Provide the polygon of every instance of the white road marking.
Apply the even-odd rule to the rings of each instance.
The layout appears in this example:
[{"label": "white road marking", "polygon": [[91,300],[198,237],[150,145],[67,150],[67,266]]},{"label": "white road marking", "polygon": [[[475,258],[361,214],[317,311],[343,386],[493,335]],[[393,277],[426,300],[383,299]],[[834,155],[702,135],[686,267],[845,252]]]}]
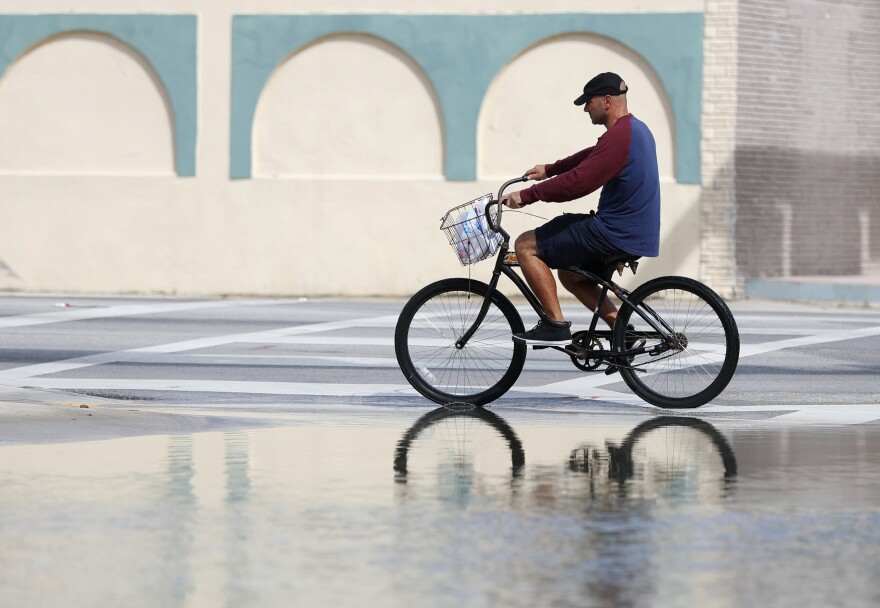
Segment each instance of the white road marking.
[{"label": "white road marking", "polygon": [[137,304],[104,307],[84,308],[72,308],[58,311],[26,315],[10,316],[0,318],[0,329],[23,327],[47,324],[106,318],[133,316],[214,308],[250,305],[269,305],[278,303],[271,300],[215,300],[217,301],[180,302]]},{"label": "white road marking", "polygon": [[179,342],[85,356],[58,361],[15,368],[0,371],[0,382],[17,379],[59,373],[76,369],[108,363],[135,360],[143,353],[162,354],[202,349],[240,342],[257,342],[261,343],[284,336],[296,334],[304,334],[356,327],[365,322],[370,322],[389,317],[376,317],[371,319],[338,321],[295,326],[259,332],[252,332],[194,339]]},{"label": "white road marking", "polygon": [[363,367],[389,369],[395,369],[399,366],[395,357],[366,357],[339,355],[261,355],[239,354],[159,354],[145,353],[128,360],[139,364],[153,364],[183,366],[200,366],[208,367],[217,366],[256,367],[308,367],[359,368]]},{"label": "white road marking", "polygon": [[861,339],[880,335],[880,326],[841,330],[824,333],[816,333],[802,337],[779,341],[774,341],[757,344],[741,345],[740,358],[744,357],[767,353],[790,348],[809,346],[826,343]]},{"label": "white road marking", "polygon": [[[397,359],[393,357],[374,357],[343,355],[262,355],[240,354],[185,354],[133,353],[130,357],[112,363],[151,364],[185,366],[202,366],[206,367],[217,366],[287,367],[294,368],[303,367],[366,368],[399,369]],[[559,359],[541,359],[529,362],[529,371],[541,371],[558,372],[565,369],[560,363]],[[4,377],[0,371],[0,378]]]},{"label": "white road marking", "polygon": [[842,404],[840,405],[829,405],[788,408],[798,410],[777,417],[776,420],[780,422],[807,424],[857,424],[880,420],[880,404]]},{"label": "white road marking", "polygon": [[782,405],[722,406],[709,404],[694,410],[677,410],[681,412],[690,412],[697,416],[707,413],[722,413],[726,415],[743,415],[779,412],[779,414],[765,420],[766,423],[835,424],[856,424],[880,420],[880,403],[876,404],[837,404],[801,406],[797,405]]},{"label": "white road marking", "polygon": [[36,378],[16,383],[17,388],[29,388],[75,390],[201,392],[279,395],[336,396],[340,397],[393,395],[397,394],[416,395],[416,391],[408,385],[384,384],[328,384],[316,383],[227,381],[177,379],[146,380],[136,379],[93,379]]}]

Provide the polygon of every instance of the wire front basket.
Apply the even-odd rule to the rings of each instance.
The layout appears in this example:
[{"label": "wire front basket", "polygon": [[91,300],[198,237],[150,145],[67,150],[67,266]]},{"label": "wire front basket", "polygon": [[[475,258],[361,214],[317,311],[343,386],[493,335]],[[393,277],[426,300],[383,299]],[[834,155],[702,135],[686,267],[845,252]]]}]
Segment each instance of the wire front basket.
[{"label": "wire front basket", "polygon": [[[441,229],[446,235],[461,264],[468,265],[481,261],[493,256],[497,251],[502,239],[501,235],[490,228],[485,216],[485,208],[492,199],[492,194],[487,194],[479,198],[450,209],[443,217],[441,223]],[[490,212],[494,222],[497,217],[497,207],[493,207]]]}]

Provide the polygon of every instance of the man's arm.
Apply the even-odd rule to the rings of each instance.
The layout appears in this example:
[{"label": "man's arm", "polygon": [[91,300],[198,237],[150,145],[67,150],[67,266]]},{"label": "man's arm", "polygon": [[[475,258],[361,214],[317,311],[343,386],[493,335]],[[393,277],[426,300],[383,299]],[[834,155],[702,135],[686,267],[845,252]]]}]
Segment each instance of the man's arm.
[{"label": "man's arm", "polygon": [[595,148],[595,146],[591,146],[570,156],[545,166],[546,176],[553,177],[571,170],[579,165],[586,160]]},{"label": "man's arm", "polygon": [[627,128],[608,131],[594,148],[589,148],[548,167],[547,175],[551,175],[550,167],[554,170],[573,159],[582,158],[581,162],[569,170],[558,174],[552,179],[534,185],[519,192],[522,204],[529,204],[538,200],[550,202],[564,202],[576,199],[591,193],[600,188],[617,175],[626,165],[629,156],[630,130]]},{"label": "man's arm", "polygon": [[[570,169],[565,167],[574,168],[589,156],[595,147],[590,147],[566,158],[550,164],[537,165],[526,172],[525,175],[529,180],[542,181],[548,178]],[[521,198],[519,192],[515,192],[502,198],[502,203],[514,209],[518,209],[535,201],[524,202]]]}]

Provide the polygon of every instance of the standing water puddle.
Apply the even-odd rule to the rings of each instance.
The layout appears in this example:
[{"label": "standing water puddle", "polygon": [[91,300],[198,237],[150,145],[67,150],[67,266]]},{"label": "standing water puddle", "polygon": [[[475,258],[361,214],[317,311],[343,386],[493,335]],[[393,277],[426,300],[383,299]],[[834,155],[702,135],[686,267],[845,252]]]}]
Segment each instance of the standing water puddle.
[{"label": "standing water puddle", "polygon": [[42,445],[0,446],[0,589],[3,605],[128,606],[703,606],[880,605],[880,427],[872,425],[826,427],[790,426],[763,421],[533,412],[513,409],[361,409],[296,414],[282,427]]}]

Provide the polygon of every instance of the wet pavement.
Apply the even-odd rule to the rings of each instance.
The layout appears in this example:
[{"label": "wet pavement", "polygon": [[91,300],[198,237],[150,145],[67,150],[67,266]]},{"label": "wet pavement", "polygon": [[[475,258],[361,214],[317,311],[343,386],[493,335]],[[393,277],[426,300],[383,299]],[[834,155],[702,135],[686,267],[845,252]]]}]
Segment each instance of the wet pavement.
[{"label": "wet pavement", "polygon": [[0,594],[4,605],[135,606],[874,606],[880,604],[880,392],[876,379],[880,313],[862,310],[830,310],[745,303],[733,305],[743,334],[743,356],[733,384],[713,404],[687,412],[662,411],[637,401],[618,380],[588,376],[548,356],[530,356],[517,389],[488,408],[435,407],[407,388],[393,360],[390,334],[400,302],[187,301],[167,299],[74,299],[70,308],[52,310],[50,298],[0,297]]}]

